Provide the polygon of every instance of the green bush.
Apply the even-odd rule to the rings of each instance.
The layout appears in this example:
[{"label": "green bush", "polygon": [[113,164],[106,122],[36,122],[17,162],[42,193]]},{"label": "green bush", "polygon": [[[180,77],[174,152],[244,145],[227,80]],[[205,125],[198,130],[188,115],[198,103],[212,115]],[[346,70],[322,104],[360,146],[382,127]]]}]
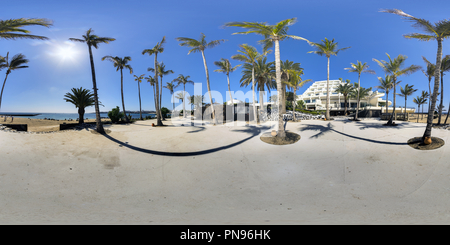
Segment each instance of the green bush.
[{"label": "green bush", "polygon": [[162,107],[161,109],[161,113],[164,118],[167,118],[167,114],[170,113],[170,110],[165,107]]},{"label": "green bush", "polygon": [[124,114],[121,112],[120,111],[119,107],[117,105],[117,107],[112,109],[112,110],[108,112],[108,116],[110,119],[112,123],[115,123],[120,122],[118,121],[124,117]]}]

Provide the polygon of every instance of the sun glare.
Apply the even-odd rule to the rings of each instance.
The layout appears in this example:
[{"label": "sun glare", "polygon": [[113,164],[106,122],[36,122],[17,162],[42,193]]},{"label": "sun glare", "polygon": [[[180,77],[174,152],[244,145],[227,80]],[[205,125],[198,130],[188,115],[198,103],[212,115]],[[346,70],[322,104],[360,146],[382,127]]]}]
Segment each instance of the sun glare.
[{"label": "sun glare", "polygon": [[55,43],[52,43],[52,50],[47,53],[56,60],[54,61],[60,61],[58,62],[63,63],[67,61],[72,61],[72,62],[76,61],[76,58],[78,54],[79,53],[74,45],[66,42],[59,44]]}]

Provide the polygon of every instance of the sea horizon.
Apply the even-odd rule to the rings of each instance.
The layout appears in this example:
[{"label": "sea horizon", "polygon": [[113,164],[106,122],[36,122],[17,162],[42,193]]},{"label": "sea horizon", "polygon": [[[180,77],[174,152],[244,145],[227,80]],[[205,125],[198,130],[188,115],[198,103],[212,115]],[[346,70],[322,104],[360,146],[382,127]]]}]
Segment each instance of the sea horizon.
[{"label": "sea horizon", "polygon": [[[21,118],[38,119],[43,119],[64,120],[75,120],[79,118],[79,114],[77,113],[46,113],[30,112],[32,113],[26,112],[0,112],[0,115],[6,115],[10,116],[11,115],[15,117]],[[84,113],[84,118],[87,119],[94,119],[97,117],[96,116],[95,112]],[[142,113],[142,117],[144,118],[147,116],[157,117],[155,113]],[[128,113],[127,111],[127,115],[131,114],[132,118],[140,118],[140,113]],[[103,118],[109,118],[107,114],[107,112],[100,112],[100,117]],[[25,116],[21,116],[25,114],[28,114]]]}]

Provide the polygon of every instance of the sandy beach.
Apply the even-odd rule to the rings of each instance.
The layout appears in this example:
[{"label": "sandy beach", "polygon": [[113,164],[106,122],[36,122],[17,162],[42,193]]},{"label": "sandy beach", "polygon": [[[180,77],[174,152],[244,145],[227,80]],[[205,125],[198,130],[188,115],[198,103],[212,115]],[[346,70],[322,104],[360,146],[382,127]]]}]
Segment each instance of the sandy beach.
[{"label": "sandy beach", "polygon": [[287,124],[286,129],[300,135],[301,139],[294,144],[282,146],[267,144],[258,137],[271,130],[270,125],[246,126],[172,126],[170,121],[164,121],[166,127],[152,127],[151,120],[119,125],[104,125],[111,132],[106,135],[93,134],[91,129],[39,134],[25,134],[0,131],[0,207],[0,223],[5,224],[450,224],[450,208],[448,204],[448,192],[450,169],[448,162],[450,155],[448,148],[449,130],[433,129],[432,134],[448,143],[436,150],[416,150],[406,144],[407,140],[423,134],[425,124],[398,121],[398,127],[386,127],[381,120],[363,120],[359,122],[344,120],[307,120]]}]

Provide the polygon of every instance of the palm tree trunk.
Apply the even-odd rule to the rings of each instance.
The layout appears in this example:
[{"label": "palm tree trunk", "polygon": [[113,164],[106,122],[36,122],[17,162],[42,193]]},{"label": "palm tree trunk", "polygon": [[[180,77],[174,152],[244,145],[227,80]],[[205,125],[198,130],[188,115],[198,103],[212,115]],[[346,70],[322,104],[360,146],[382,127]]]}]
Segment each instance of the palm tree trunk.
[{"label": "palm tree trunk", "polygon": [[79,123],[80,125],[84,123],[84,117],[85,109],[81,107],[78,108],[79,119]]},{"label": "palm tree trunk", "polygon": [[404,111],[405,109],[404,114],[405,119],[404,117],[405,121],[407,119],[406,116],[406,109],[407,101],[407,97],[405,94],[405,104]]},{"label": "palm tree trunk", "polygon": [[283,138],[287,137],[284,129],[282,113],[282,106],[284,102],[282,99],[282,95],[280,93],[282,92],[281,73],[280,60],[279,39],[276,38],[274,39],[275,43],[275,55],[276,73],[276,77],[277,91],[279,91],[279,95],[277,96],[278,104],[278,130],[277,137]]},{"label": "palm tree trunk", "polygon": [[0,95],[0,109],[1,107],[2,96],[4,88],[7,78],[9,74],[10,73],[6,73],[6,77],[5,77],[4,81]]},{"label": "palm tree trunk", "polygon": [[443,87],[443,71],[440,72],[441,76],[441,90],[440,99],[439,112],[438,123],[436,124],[440,125],[442,113],[443,101],[443,90],[444,92]]},{"label": "palm tree trunk", "polygon": [[396,78],[394,75],[393,80],[393,90],[394,88],[393,93],[393,113],[392,113],[390,118],[387,124],[390,125],[392,125],[394,120],[396,119],[395,109],[396,105]]},{"label": "palm tree trunk", "polygon": [[209,75],[208,69],[204,53],[204,50],[201,50],[203,59],[203,61],[205,69],[206,77],[207,81],[207,85],[208,93],[210,98],[211,108],[213,120],[213,125],[215,125],[217,124],[217,120],[215,116],[215,112],[213,102],[210,88]]},{"label": "palm tree trunk", "polygon": [[293,106],[293,120],[295,123],[296,119],[295,114],[296,110],[295,112],[296,100],[296,87],[294,87],[294,91]]},{"label": "palm tree trunk", "polygon": [[185,84],[183,84],[183,97],[182,101],[183,105],[183,118],[186,118],[186,115],[185,110],[186,112],[185,107],[185,97],[184,99],[185,95]]},{"label": "palm tree trunk", "polygon": [[330,104],[329,87],[329,68],[330,60],[328,56],[327,59],[327,89],[326,106],[326,114],[325,116],[328,121],[330,119],[329,102]]},{"label": "palm tree trunk", "polygon": [[439,89],[439,80],[440,72],[439,68],[441,67],[442,57],[442,38],[437,38],[438,44],[438,48],[436,60],[436,70],[434,76],[435,77],[433,94],[431,100],[431,104],[430,108],[428,112],[427,124],[422,140],[424,140],[426,136],[427,137],[431,137],[431,132],[433,124],[433,121],[434,109],[436,105],[437,94]]},{"label": "palm tree trunk", "polygon": [[104,134],[105,132],[101,121],[99,107],[97,88],[96,81],[94,64],[92,52],[91,45],[88,44],[90,60],[91,67],[91,71],[93,84],[93,90],[95,103],[96,119],[96,124],[97,132],[101,134]]},{"label": "palm tree trunk", "polygon": [[234,103],[231,91],[230,86],[229,74],[227,72],[227,75],[228,89],[230,97],[231,103],[234,107]]},{"label": "palm tree trunk", "polygon": [[358,115],[360,104],[360,75],[359,73],[358,80],[358,90],[357,97],[358,95],[357,100],[357,107],[354,120],[358,120]]},{"label": "palm tree trunk", "polygon": [[344,115],[347,116],[347,102],[348,104],[347,100],[347,96],[344,96],[344,100],[345,106],[344,104],[345,108],[344,111]]},{"label": "palm tree trunk", "polygon": [[445,125],[447,122],[447,120],[449,116],[450,108],[450,102],[449,104],[449,109],[447,111],[447,115],[445,120],[444,123]]},{"label": "palm tree trunk", "polygon": [[129,123],[130,122],[128,116],[126,114],[125,106],[124,102],[123,89],[123,71],[124,70],[120,69],[121,77],[121,90],[122,104],[123,110],[125,117],[125,122]]},{"label": "palm tree trunk", "polygon": [[141,103],[140,88],[140,83],[138,80],[138,91],[139,99],[140,113],[140,120],[143,120],[142,114]]},{"label": "palm tree trunk", "polygon": [[155,53],[155,83],[156,89],[155,87],[156,92],[155,99],[155,104],[157,119],[157,126],[163,126],[163,124],[161,120],[162,116],[161,117],[161,112],[159,102],[159,87],[158,78],[157,61],[157,53]]},{"label": "palm tree trunk", "polygon": [[255,124],[258,122],[257,119],[256,109],[255,92],[255,87],[254,70],[254,65],[253,63],[252,72],[252,88],[253,104],[253,117]]},{"label": "palm tree trunk", "polygon": [[[417,124],[419,121],[419,113],[417,116]],[[420,104],[418,104],[418,113],[420,110]]]},{"label": "palm tree trunk", "polygon": [[[152,88],[153,87],[154,97],[155,109],[157,104],[156,101],[156,94],[155,87],[153,84]],[[156,109],[156,111],[156,117],[158,114]]]},{"label": "palm tree trunk", "polygon": [[160,94],[159,100],[160,112],[162,120],[165,121],[165,119],[162,115],[162,88],[163,90],[162,76],[160,76],[161,83],[159,84],[161,85],[160,88],[160,92],[159,96]]}]

